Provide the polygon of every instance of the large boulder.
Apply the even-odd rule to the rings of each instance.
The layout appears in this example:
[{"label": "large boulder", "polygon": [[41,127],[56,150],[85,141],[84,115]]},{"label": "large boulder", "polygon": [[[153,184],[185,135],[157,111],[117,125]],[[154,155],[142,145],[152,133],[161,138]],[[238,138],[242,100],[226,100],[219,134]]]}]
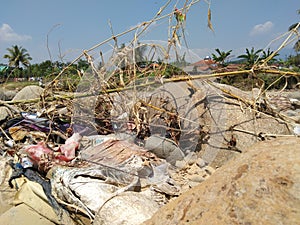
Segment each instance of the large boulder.
[{"label": "large boulder", "polygon": [[219,169],[208,179],[194,188],[186,192],[173,201],[163,207],[149,220],[145,224],[223,224],[298,224],[300,220],[300,156],[299,152],[300,146],[300,139],[296,137],[284,137],[257,143]]},{"label": "large boulder", "polygon": [[25,87],[18,92],[13,99],[13,101],[21,100],[25,100],[39,98],[42,93],[43,93],[44,89],[38,86],[32,85]]},{"label": "large boulder", "polygon": [[[222,84],[194,81],[193,84],[195,91],[191,97],[189,103],[185,109],[188,113],[184,114],[188,120],[185,119],[183,125],[187,124],[190,121],[199,122],[199,134],[197,139],[192,139],[198,141],[195,151],[198,152],[198,156],[215,168],[220,167],[233,157],[238,155],[250,146],[264,138],[268,138],[268,135],[282,135],[291,134],[291,130],[284,120],[267,112],[261,112],[259,108],[254,108],[248,104],[258,99],[257,102],[261,101],[258,97],[259,93],[254,91],[250,92],[245,92],[231,86]],[[195,116],[195,109],[199,112]],[[184,130],[189,128],[183,126]]]},{"label": "large boulder", "polygon": [[284,135],[291,134],[292,130],[283,119],[272,115],[268,112],[262,112],[258,107],[254,108],[256,104],[251,105],[246,103],[254,102],[258,99],[257,104],[263,102],[263,94],[259,100],[259,89],[251,92],[245,92],[231,86],[200,80],[193,80],[188,82],[177,82],[157,84],[150,88],[140,89],[137,91],[128,90],[114,95],[113,118],[117,122],[122,123],[119,127],[127,127],[130,115],[139,115],[139,120],[148,123],[151,135],[149,144],[146,140],[145,147],[164,158],[170,157],[172,164],[177,160],[183,160],[177,157],[183,157],[176,151],[172,152],[173,156],[169,157],[171,152],[169,146],[159,141],[152,141],[158,136],[162,139],[166,137],[177,137],[173,140],[177,146],[186,155],[193,151],[207,163],[214,168],[220,167],[237,154],[238,155],[251,145],[261,140],[273,135]]}]

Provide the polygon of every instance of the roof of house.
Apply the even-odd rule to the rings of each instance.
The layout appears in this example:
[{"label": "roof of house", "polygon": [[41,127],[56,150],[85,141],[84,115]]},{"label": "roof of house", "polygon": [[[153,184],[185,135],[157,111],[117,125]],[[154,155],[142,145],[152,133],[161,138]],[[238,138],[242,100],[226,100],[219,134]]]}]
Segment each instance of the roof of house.
[{"label": "roof of house", "polygon": [[206,66],[216,64],[216,62],[214,60],[210,59],[205,59],[201,60],[192,64],[194,66],[198,66],[196,67],[202,66]]},{"label": "roof of house", "polygon": [[191,65],[195,67],[196,67],[197,71],[206,71],[215,69],[217,66],[216,62],[210,58],[205,57],[207,58],[204,59],[199,61],[192,64]]}]

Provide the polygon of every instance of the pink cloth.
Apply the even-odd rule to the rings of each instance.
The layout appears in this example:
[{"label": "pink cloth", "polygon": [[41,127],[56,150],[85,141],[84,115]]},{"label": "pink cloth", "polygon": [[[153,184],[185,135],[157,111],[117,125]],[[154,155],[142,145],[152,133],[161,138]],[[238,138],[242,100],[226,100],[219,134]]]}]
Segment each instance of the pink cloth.
[{"label": "pink cloth", "polygon": [[60,154],[54,154],[54,151],[48,148],[46,144],[43,142],[38,143],[37,145],[33,145],[26,148],[25,151],[29,156],[33,162],[34,163],[38,164],[43,156],[44,155],[49,156],[49,158],[56,159],[63,161],[68,162],[74,159],[76,155],[76,150],[78,150],[81,138],[82,138],[80,134],[76,133],[74,133],[71,137],[66,140],[65,144],[61,145],[59,148],[58,153]]}]

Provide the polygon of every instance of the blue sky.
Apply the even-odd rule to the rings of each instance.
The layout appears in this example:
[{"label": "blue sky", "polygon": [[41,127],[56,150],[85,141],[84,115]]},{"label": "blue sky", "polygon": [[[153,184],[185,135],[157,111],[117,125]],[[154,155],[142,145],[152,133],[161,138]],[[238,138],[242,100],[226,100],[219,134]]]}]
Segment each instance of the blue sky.
[{"label": "blue sky", "polygon": [[[0,63],[7,63],[2,57],[6,52],[6,48],[16,44],[22,46],[27,49],[35,62],[40,62],[50,58],[47,48],[46,39],[48,33],[48,45],[53,60],[58,60],[59,48],[65,60],[69,61],[81,54],[82,50],[89,48],[111,36],[111,32],[108,21],[110,20],[115,34],[122,32],[144,21],[150,20],[167,1],[157,0],[107,0],[103,1],[97,0],[20,0],[2,0],[0,19]],[[211,32],[207,26],[207,14],[208,4],[203,0],[190,8],[187,14],[187,19],[185,31],[188,47],[201,58],[213,52],[216,47],[224,51],[233,50],[232,55],[244,54],[246,48],[264,48],[274,39],[287,31],[288,27],[294,23],[300,21],[300,16],[296,12],[300,7],[300,0],[211,0],[212,21],[215,32]],[[169,20],[165,19],[158,21],[152,25],[142,38],[142,40],[167,40]],[[135,33],[131,33],[119,39],[119,43],[130,41]],[[173,0],[163,14],[170,13],[177,1]],[[292,44],[286,47],[284,54],[293,54]],[[104,52],[109,49],[110,45],[105,45],[98,49]],[[178,8],[182,6],[185,0],[178,0]],[[272,48],[278,46],[283,40],[273,43]]]}]

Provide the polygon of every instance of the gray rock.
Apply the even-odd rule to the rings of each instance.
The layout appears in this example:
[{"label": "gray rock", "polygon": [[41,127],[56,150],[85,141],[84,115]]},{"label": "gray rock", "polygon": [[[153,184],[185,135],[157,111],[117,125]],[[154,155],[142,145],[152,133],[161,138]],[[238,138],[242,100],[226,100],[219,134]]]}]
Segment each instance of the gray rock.
[{"label": "gray rock", "polygon": [[[223,97],[224,93],[217,88],[219,88],[234,96],[238,96],[246,101],[252,102],[257,93],[248,93],[228,85],[218,84],[215,83],[213,87],[205,84],[199,85],[199,90],[195,93],[201,101],[196,103],[201,120],[200,121],[201,128],[199,141],[198,145],[199,157],[205,160],[208,164],[214,168],[222,166],[229,160],[237,156],[249,146],[255,143],[259,140],[254,134],[264,133],[273,134],[291,134],[288,126],[281,121],[264,114],[257,114],[249,107],[236,100]],[[235,140],[234,146],[229,146],[233,137]],[[205,96],[205,101],[203,101],[201,96]],[[235,128],[232,130],[229,128]]]},{"label": "gray rock", "polygon": [[3,100],[8,101],[9,101],[13,99],[17,93],[16,91],[12,90],[6,90],[4,93],[5,99]]},{"label": "gray rock", "polygon": [[14,101],[19,100],[25,100],[39,98],[41,94],[42,94],[44,89],[38,86],[32,85],[25,87],[17,93],[13,99]]},{"label": "gray rock", "polygon": [[180,148],[173,142],[171,140],[158,136],[150,136],[145,142],[145,148],[152,152],[159,157],[164,159],[171,164],[174,165],[176,164],[176,161],[182,160],[184,159],[184,155]]},{"label": "gray rock", "polygon": [[180,161],[176,161],[175,165],[178,169],[182,169],[186,167],[187,165],[186,161],[184,160],[178,160]]},{"label": "gray rock", "polygon": [[190,181],[195,182],[201,183],[202,182],[206,179],[204,178],[200,175],[194,174],[189,177]]},{"label": "gray rock", "polygon": [[187,184],[192,188],[195,187],[199,185],[199,182],[191,181]]},{"label": "gray rock", "polygon": [[299,109],[300,107],[300,101],[297,99],[290,99],[290,100],[292,104],[295,109]]},{"label": "gray rock", "polygon": [[0,100],[7,101],[12,100],[15,95],[16,95],[16,91],[3,89],[0,89]]},{"label": "gray rock", "polygon": [[296,92],[291,92],[287,94],[288,99],[289,98],[298,99],[300,102],[300,92],[298,91],[294,91]]},{"label": "gray rock", "polygon": [[205,161],[206,160],[201,159],[203,158],[198,158],[196,162],[197,166],[199,166],[201,168],[205,167],[207,164]]},{"label": "gray rock", "polygon": [[290,118],[294,120],[296,123],[300,123],[300,115],[296,116],[291,116]]},{"label": "gray rock", "polygon": [[0,109],[0,121],[6,120],[12,113],[11,112],[7,107],[3,106],[1,106]]},{"label": "gray rock", "polygon": [[283,113],[283,114],[290,117],[297,116],[298,114],[296,111],[292,110],[288,110]]},{"label": "gray rock", "polygon": [[197,162],[198,158],[196,153],[194,152],[190,152],[185,156],[184,160],[185,160],[187,164],[191,165]]},{"label": "gray rock", "polygon": [[215,169],[209,166],[206,166],[202,169],[206,170],[204,171],[210,175],[212,175],[215,171]]}]

